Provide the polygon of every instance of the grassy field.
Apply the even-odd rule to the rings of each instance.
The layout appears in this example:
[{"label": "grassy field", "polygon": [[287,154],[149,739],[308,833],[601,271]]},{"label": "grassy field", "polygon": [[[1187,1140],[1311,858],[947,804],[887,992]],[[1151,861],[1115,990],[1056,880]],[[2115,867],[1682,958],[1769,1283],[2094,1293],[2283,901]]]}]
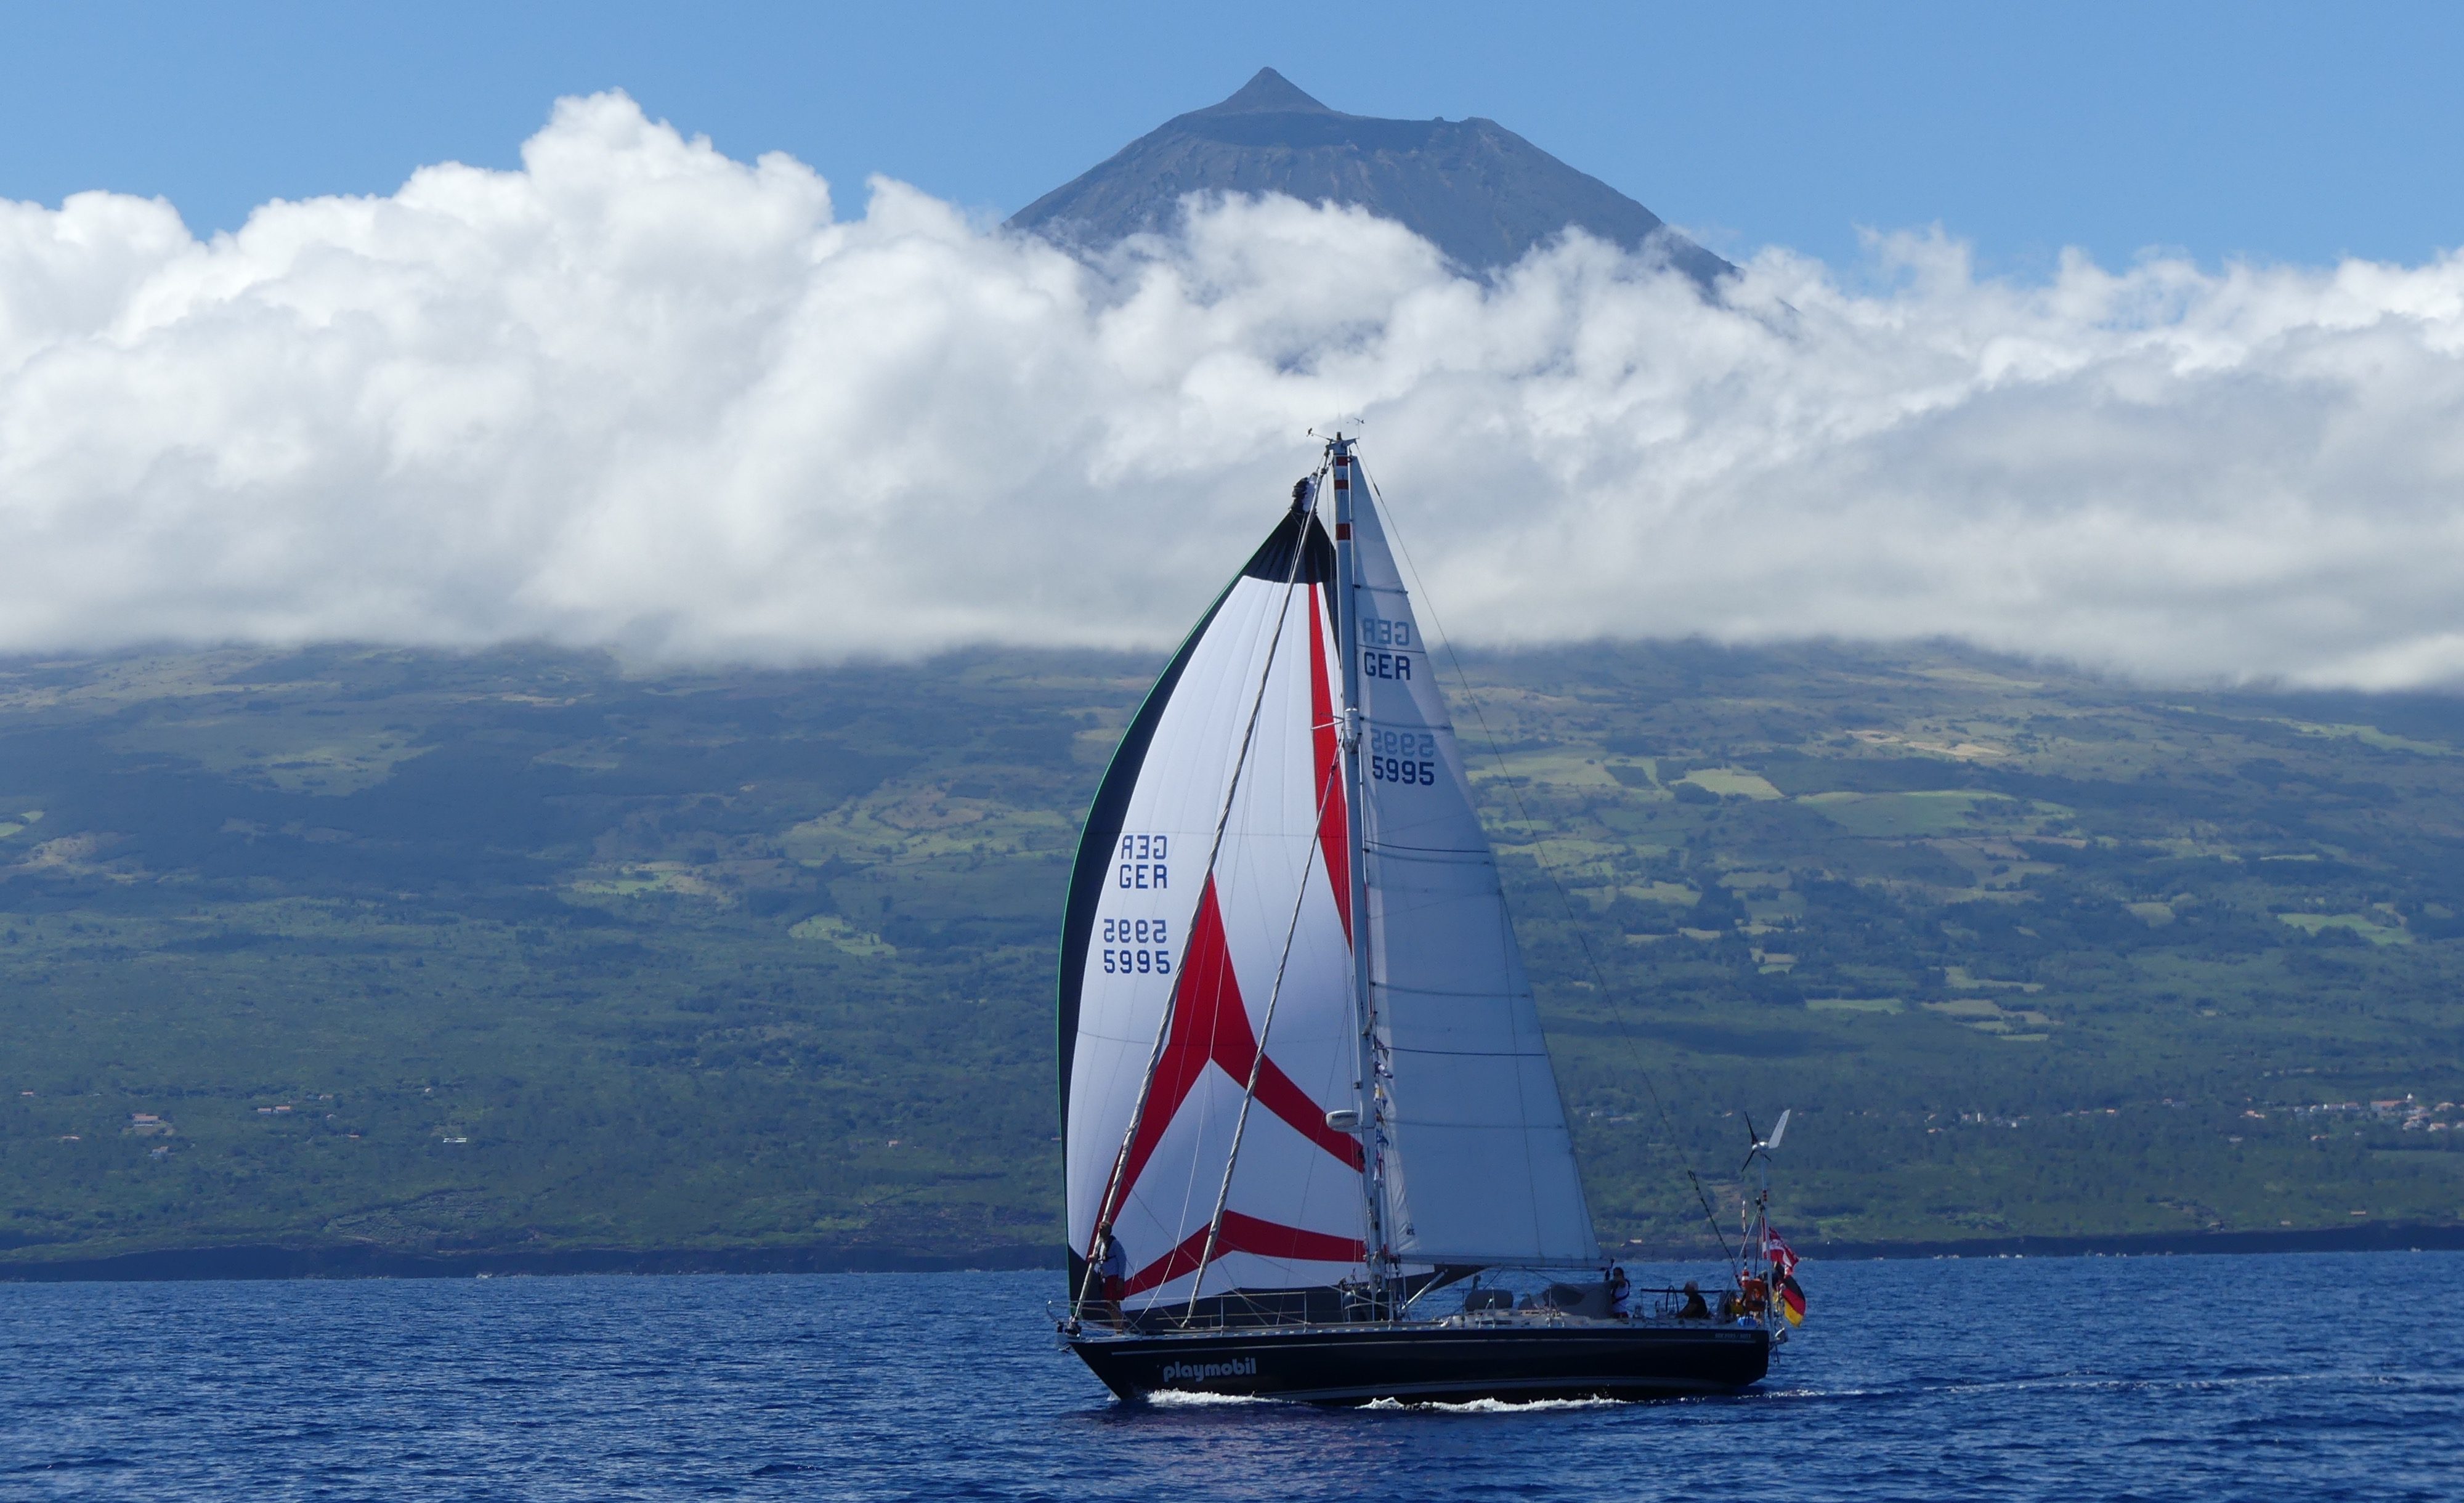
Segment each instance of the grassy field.
[{"label": "grassy field", "polygon": [[[990,1255],[1056,1239],[1050,989],[1061,886],[1079,811],[1154,662],[1103,655],[990,654],[799,673],[629,674],[605,659],[532,651],[462,655],[335,649],[295,653],[232,651],[0,664],[0,1261],[253,1243],[462,1249],[833,1248],[855,1259]],[[2464,702],[2433,697],[2159,694],[1950,650],[1744,652],[1674,644],[1475,658],[1458,710],[1536,980],[1604,1232],[1661,1248],[1705,1237],[1686,1169],[1725,1201],[1753,1121],[1795,1110],[1776,1186],[1783,1218],[1813,1243],[2464,1222]]]}]

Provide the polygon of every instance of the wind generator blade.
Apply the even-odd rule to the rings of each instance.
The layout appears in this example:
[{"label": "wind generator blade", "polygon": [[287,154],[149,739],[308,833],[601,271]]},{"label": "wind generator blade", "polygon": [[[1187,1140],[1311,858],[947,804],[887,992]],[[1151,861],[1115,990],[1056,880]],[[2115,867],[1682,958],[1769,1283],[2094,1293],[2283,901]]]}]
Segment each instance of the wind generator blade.
[{"label": "wind generator blade", "polygon": [[1776,1122],[1770,1138],[1764,1145],[1768,1150],[1775,1150],[1779,1147],[1786,1131],[1792,1113],[1791,1109],[1784,1109]]}]

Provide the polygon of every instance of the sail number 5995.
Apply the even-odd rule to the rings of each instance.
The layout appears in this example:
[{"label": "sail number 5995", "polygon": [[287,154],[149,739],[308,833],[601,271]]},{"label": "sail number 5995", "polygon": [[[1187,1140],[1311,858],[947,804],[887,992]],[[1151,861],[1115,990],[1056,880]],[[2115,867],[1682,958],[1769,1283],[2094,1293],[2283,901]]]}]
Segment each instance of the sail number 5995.
[{"label": "sail number 5995", "polygon": [[1171,957],[1168,919],[1106,918],[1101,923],[1101,963],[1106,974],[1171,974]]},{"label": "sail number 5995", "polygon": [[1432,734],[1372,728],[1369,763],[1373,778],[1377,781],[1403,785],[1434,786],[1436,780],[1436,747]]}]

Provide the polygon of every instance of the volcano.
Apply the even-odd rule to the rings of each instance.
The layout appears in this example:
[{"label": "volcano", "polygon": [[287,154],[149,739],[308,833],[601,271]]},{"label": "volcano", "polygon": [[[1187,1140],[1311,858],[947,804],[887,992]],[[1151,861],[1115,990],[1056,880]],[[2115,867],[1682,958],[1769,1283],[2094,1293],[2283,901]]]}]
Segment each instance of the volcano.
[{"label": "volcano", "polygon": [[1572,228],[1666,262],[1706,287],[1736,268],[1671,229],[1652,210],[1487,119],[1404,121],[1333,111],[1267,67],[1218,104],[1175,117],[1097,166],[1022,209],[1008,223],[1079,250],[1101,251],[1134,233],[1173,231],[1190,193],[1286,194],[1305,202],[1353,205],[1401,224],[1437,246],[1460,271],[1492,273]]}]

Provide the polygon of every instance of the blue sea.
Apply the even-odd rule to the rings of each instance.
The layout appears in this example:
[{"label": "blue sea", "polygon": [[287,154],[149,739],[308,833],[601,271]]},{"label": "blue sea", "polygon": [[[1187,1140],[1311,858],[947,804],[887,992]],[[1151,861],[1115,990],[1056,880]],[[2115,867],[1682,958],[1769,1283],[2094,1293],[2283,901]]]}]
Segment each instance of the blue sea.
[{"label": "blue sea", "polygon": [[1808,1263],[1812,1317],[1756,1392],[1688,1402],[1327,1411],[1252,1401],[1118,1405],[1052,1340],[1045,1310],[1059,1276],[1024,1273],[0,1285],[0,1497],[14,1499],[2464,1499],[2464,1253],[2405,1253]]}]

